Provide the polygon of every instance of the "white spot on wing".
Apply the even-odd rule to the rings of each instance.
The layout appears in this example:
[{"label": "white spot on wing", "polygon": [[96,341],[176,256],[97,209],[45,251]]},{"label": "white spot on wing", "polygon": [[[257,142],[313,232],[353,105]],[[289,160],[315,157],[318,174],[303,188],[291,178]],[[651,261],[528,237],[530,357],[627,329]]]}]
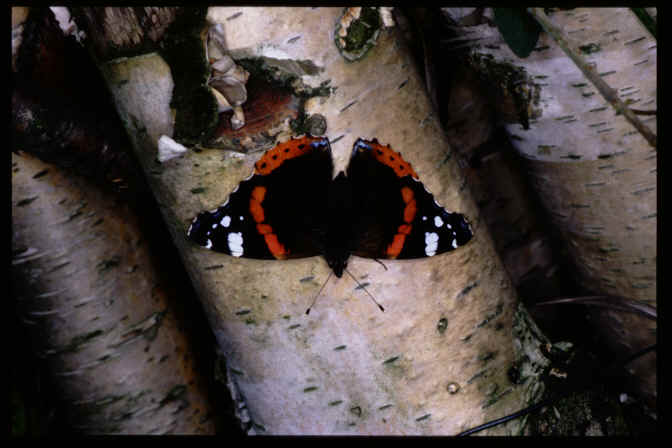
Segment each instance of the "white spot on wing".
[{"label": "white spot on wing", "polygon": [[425,232],[425,242],[426,246],[425,248],[425,252],[427,256],[431,256],[435,255],[438,247],[439,235],[434,232]]},{"label": "white spot on wing", "polygon": [[228,245],[231,255],[238,257],[242,256],[243,252],[243,239],[241,231],[236,233],[230,233],[227,238]]},{"label": "white spot on wing", "polygon": [[212,247],[212,243],[210,239],[208,239],[205,246],[206,249],[210,249]]},{"label": "white spot on wing", "polygon": [[213,223],[211,227],[213,228],[211,229],[215,229],[217,227],[217,223]]},{"label": "white spot on wing", "polygon": [[452,247],[455,248],[457,248],[458,247],[456,239],[453,239],[452,243]]},{"label": "white spot on wing", "polygon": [[425,217],[424,215],[422,218],[423,221],[426,221],[427,219],[426,215]]},{"label": "white spot on wing", "polygon": [[226,228],[230,225],[231,220],[230,216],[226,215],[227,216],[224,216],[220,222],[221,225]]},{"label": "white spot on wing", "polygon": [[240,221],[243,221],[244,219],[245,218],[241,215],[242,216],[239,216]]},{"label": "white spot on wing", "polygon": [[446,223],[446,227],[449,229],[452,229],[452,226],[448,223]]},{"label": "white spot on wing", "polygon": [[444,223],[440,216],[439,217],[438,215],[434,217],[434,223],[437,228],[440,228]]}]

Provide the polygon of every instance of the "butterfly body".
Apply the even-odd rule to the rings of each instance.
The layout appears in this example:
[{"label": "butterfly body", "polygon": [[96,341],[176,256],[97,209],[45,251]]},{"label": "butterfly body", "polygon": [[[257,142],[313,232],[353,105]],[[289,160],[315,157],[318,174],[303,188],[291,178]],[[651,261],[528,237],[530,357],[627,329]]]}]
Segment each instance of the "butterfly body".
[{"label": "butterfly body", "polygon": [[209,249],[239,257],[263,259],[287,259],[322,255],[337,277],[341,277],[350,255],[380,259],[402,259],[428,257],[457,248],[470,240],[472,235],[468,222],[461,214],[448,212],[439,205],[425,188],[412,168],[399,154],[373,140],[357,139],[347,169],[334,177],[330,144],[326,138],[304,136],[278,145],[264,154],[256,164],[253,175],[240,183],[223,205],[212,211],[198,213],[186,234],[192,241]]},{"label": "butterfly body", "polygon": [[340,278],[347,264],[348,259],[356,242],[353,225],[354,217],[352,202],[353,191],[350,183],[344,172],[341,171],[334,179],[330,185],[327,212],[327,229],[323,256],[336,276]]}]

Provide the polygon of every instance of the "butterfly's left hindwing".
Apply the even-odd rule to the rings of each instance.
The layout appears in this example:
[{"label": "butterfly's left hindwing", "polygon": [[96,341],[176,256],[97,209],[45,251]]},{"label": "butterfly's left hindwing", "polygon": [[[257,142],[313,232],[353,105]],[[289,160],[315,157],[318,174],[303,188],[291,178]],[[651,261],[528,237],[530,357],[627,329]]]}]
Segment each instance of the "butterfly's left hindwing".
[{"label": "butterfly's left hindwing", "polygon": [[472,237],[470,226],[463,215],[447,211],[436,202],[432,194],[427,191],[410,164],[403,159],[401,154],[377,142],[359,139],[355,144],[348,168],[348,178],[352,184],[353,196],[354,236],[352,253],[358,256],[372,258],[405,259],[427,257],[453,250],[467,243]]}]

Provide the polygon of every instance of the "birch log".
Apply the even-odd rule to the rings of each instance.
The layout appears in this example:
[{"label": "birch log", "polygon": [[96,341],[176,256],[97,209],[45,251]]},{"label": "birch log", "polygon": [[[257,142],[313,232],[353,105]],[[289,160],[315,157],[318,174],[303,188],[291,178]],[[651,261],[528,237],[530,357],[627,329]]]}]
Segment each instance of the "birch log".
[{"label": "birch log", "polygon": [[[536,48],[527,59],[519,59],[512,53],[493,28],[482,25],[461,31],[482,45],[471,50],[471,58],[484,71],[492,75],[495,71],[519,74],[518,83],[510,86],[509,95],[522,101],[519,111],[530,122],[516,118],[507,120],[506,129],[516,150],[526,159],[529,176],[554,225],[562,235],[566,252],[574,267],[576,278],[586,293],[626,297],[656,307],[656,282],[657,150],[622,116],[609,103],[548,34],[542,33]],[[550,14],[550,20],[561,30],[569,48],[586,59],[589,67],[617,92],[620,99],[635,110],[656,111],[656,41],[629,8],[577,8]],[[604,345],[622,359],[655,342],[656,323],[638,316],[615,311],[601,311],[594,314]],[[656,388],[656,356],[654,352],[628,366],[636,388],[649,404],[655,404]],[[656,132],[656,113],[637,116],[652,132]]]},{"label": "birch log", "polygon": [[146,246],[142,244],[138,223],[128,209],[118,205],[112,195],[100,192],[78,177],[24,154],[12,156],[12,270],[22,320],[28,326],[39,356],[47,360],[72,431],[87,434],[213,434],[215,429],[212,404],[207,395],[203,372],[198,371],[192,338],[180,330],[179,321]]},{"label": "birch log", "polygon": [[[185,240],[185,230],[198,211],[217,207],[250,171],[260,154],[202,149],[159,165],[155,161],[159,136],[173,134],[173,115],[170,100],[177,65],[170,66],[155,52],[119,59],[98,58],[130,136],[225,355],[230,383],[251,433],[280,434],[452,434],[519,409],[538,397],[544,386],[537,377],[546,364],[538,349],[540,335],[517,307],[514,292],[471,197],[432,110],[410,56],[388,19],[381,22],[368,51],[347,60],[334,43],[337,26],[343,19],[342,8],[209,8],[208,21],[219,24],[230,55],[235,59],[252,59],[270,65],[275,76],[293,75],[302,88],[330,85],[330,94],[305,102],[305,114],[325,116],[337,171],[345,168],[354,141],[359,137],[376,138],[402,152],[440,203],[469,217],[476,236],[468,245],[446,255],[421,260],[381,263],[353,257],[348,267],[385,306],[384,314],[347,278],[329,282],[309,317],[304,312],[330,271],[323,259],[315,258],[280,262],[239,259],[203,250]],[[524,420],[490,429],[491,434],[519,433],[523,428]],[[260,93],[248,88],[248,102]],[[257,119],[246,113],[247,124]]]},{"label": "birch log", "polygon": [[[58,433],[167,433],[212,434],[215,430],[216,412],[208,393],[208,375],[192,334],[184,331],[193,327],[180,319],[190,316],[188,307],[176,306],[174,288],[159,269],[126,196],[103,191],[109,180],[132,173],[132,158],[127,158],[117,122],[101,119],[99,102],[81,103],[70,87],[87,76],[87,62],[77,60],[78,53],[63,43],[65,39],[48,9],[13,8],[12,56],[23,50],[20,67],[12,66],[21,83],[14,86],[12,116],[12,268],[12,286],[18,314],[32,341],[21,344],[20,349],[31,347],[47,362],[62,416],[57,421],[65,423]],[[80,62],[77,76],[66,66],[72,60]],[[74,170],[92,176],[87,180],[74,174]],[[85,86],[103,87],[85,78]],[[28,17],[30,34],[26,37],[24,23]],[[135,189],[136,199],[147,199]],[[35,154],[59,166],[36,159]],[[37,389],[36,396],[44,400],[43,392]]]}]

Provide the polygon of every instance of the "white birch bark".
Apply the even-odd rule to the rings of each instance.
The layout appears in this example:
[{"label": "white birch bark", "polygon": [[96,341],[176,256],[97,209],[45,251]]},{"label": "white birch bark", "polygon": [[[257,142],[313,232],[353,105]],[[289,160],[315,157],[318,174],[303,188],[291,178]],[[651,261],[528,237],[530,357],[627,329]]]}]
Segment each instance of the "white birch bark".
[{"label": "white birch bark", "polygon": [[[22,155],[12,154],[12,290],[16,295],[18,316],[26,326],[38,356],[47,360],[59,400],[66,415],[63,420],[72,426],[61,431],[88,434],[114,433],[121,434],[212,434],[215,430],[214,410],[205,385],[207,376],[197,368],[194,339],[184,332],[167,288],[147,245],[143,245],[140,227],[132,212],[112,194],[103,192],[96,186],[66,170],[45,163],[27,154],[15,143],[10,149]],[[29,8],[16,8],[12,9],[12,48],[14,57],[21,47],[23,27]],[[14,116],[14,132],[27,132],[23,122],[39,127],[40,122],[29,107],[16,109],[27,116]],[[64,57],[60,53],[48,57]]]},{"label": "white birch bark", "polygon": [[203,372],[198,371],[195,362],[193,340],[180,329],[179,321],[161,284],[161,278],[145,244],[137,246],[142,237],[137,222],[128,209],[118,205],[112,195],[102,193],[82,179],[24,154],[12,156],[12,269],[19,296],[17,298],[22,319],[32,336],[39,356],[47,360],[72,431],[85,434],[213,434],[215,429],[212,403],[206,394]]}]

